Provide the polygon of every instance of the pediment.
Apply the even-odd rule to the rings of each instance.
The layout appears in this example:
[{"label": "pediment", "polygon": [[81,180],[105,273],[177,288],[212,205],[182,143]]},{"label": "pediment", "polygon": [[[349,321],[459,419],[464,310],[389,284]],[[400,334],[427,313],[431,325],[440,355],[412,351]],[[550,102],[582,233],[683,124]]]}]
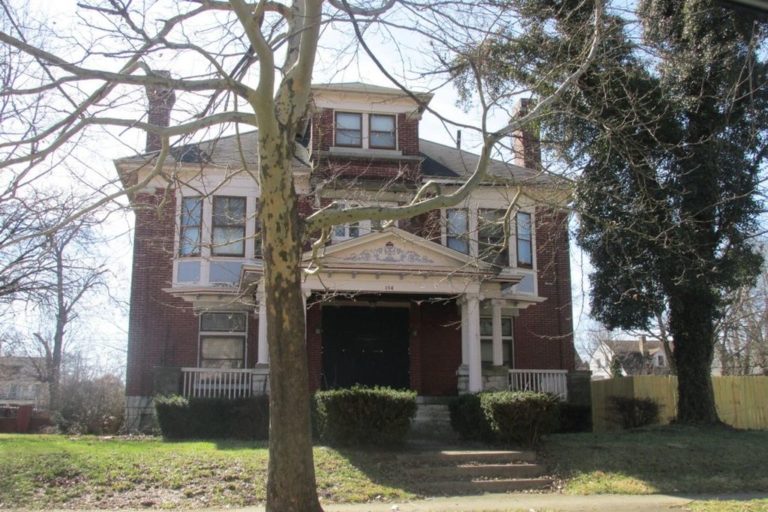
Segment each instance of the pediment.
[{"label": "pediment", "polygon": [[[330,267],[381,269],[407,269],[441,271],[457,271],[484,272],[490,269],[489,265],[458,252],[394,227],[390,227],[380,232],[372,233],[327,247],[318,259],[321,266]],[[306,253],[305,262],[311,258],[311,253]]]}]

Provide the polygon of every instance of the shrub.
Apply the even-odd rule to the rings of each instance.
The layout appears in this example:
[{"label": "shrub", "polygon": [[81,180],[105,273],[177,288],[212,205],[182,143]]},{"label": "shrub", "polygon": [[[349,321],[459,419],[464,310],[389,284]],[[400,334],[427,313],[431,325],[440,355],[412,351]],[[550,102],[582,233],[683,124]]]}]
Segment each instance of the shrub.
[{"label": "shrub", "polygon": [[499,391],[462,395],[452,400],[449,405],[452,426],[463,440],[481,440],[506,444],[523,444],[529,446],[536,445],[542,436],[553,431],[558,424],[558,400],[555,396],[545,393]]},{"label": "shrub", "polygon": [[616,422],[624,429],[628,429],[637,428],[653,424],[658,423],[659,419],[660,406],[657,402],[650,398],[633,398],[618,396],[608,396],[609,406],[616,416]]},{"label": "shrub", "polygon": [[526,391],[501,391],[480,394],[481,405],[485,416],[493,433],[494,439],[504,444],[522,444],[526,446],[536,446],[543,435],[553,432],[557,426],[558,416],[558,398],[551,394]]},{"label": "shrub", "polygon": [[165,397],[157,396],[154,401],[161,432],[166,439],[211,438],[267,439],[269,428],[269,418],[268,397],[263,395],[254,397],[233,399],[219,398],[195,398],[189,399],[177,395]]},{"label": "shrub", "polygon": [[559,404],[559,421],[557,431],[559,433],[569,433],[592,432],[592,408],[588,405],[579,405],[564,403]]},{"label": "shrub", "polygon": [[76,378],[70,377],[62,378],[59,390],[60,397],[52,418],[61,432],[85,434],[116,434],[123,424],[125,407],[124,386],[122,381],[118,376],[110,375],[104,375],[97,377]]},{"label": "shrub", "polygon": [[371,388],[356,386],[352,388],[316,392],[314,400],[315,409],[314,414],[315,426],[321,440],[336,445],[395,445],[403,442],[410,427],[410,423],[416,412],[416,393],[412,391],[403,391],[378,387]]},{"label": "shrub", "polygon": [[463,394],[452,399],[449,403],[450,420],[452,428],[458,433],[460,438],[464,440],[481,440],[492,441],[492,434],[488,422],[485,417],[481,404],[480,395],[476,394]]}]

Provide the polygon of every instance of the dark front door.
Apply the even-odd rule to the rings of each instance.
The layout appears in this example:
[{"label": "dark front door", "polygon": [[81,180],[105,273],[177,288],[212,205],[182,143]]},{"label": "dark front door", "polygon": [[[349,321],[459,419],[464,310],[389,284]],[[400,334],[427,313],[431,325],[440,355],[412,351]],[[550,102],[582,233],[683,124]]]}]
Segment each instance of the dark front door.
[{"label": "dark front door", "polygon": [[324,388],[348,387],[358,384],[369,386],[387,386],[397,388],[409,388],[409,312],[407,308],[380,308],[324,306],[323,311],[322,325],[323,333],[323,384]]}]

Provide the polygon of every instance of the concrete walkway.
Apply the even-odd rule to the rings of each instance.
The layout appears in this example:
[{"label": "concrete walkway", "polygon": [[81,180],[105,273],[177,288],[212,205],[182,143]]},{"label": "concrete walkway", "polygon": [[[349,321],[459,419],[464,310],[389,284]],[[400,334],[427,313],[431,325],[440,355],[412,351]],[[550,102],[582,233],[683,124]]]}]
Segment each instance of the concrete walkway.
[{"label": "concrete walkway", "polygon": [[[324,512],[545,512],[657,512],[670,511],[685,512],[687,505],[694,501],[707,500],[739,500],[768,499],[768,494],[708,495],[675,496],[665,495],[607,495],[575,496],[555,494],[488,494],[477,496],[434,498],[401,503],[335,504],[323,504]],[[264,507],[251,507],[239,510],[243,512],[262,512]],[[237,509],[226,509],[231,512]]]}]

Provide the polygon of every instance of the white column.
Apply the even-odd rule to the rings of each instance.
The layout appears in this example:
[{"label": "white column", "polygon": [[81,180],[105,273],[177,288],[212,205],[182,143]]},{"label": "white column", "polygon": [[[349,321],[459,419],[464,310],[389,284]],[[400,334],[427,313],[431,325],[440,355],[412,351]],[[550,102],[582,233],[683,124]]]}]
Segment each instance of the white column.
[{"label": "white column", "polygon": [[257,361],[258,364],[269,364],[269,353],[267,335],[267,310],[265,296],[263,293],[259,293],[257,297],[259,308],[258,340]]},{"label": "white column", "polygon": [[467,317],[468,323],[467,330],[468,338],[469,368],[469,392],[475,392],[482,391],[482,376],[481,353],[480,328],[480,300],[478,295],[467,294]]},{"label": "white column", "polygon": [[502,329],[501,306],[501,301],[497,300],[492,300],[492,337],[493,359],[493,366],[499,366],[503,365]]},{"label": "white column", "polygon": [[469,365],[468,325],[469,321],[468,316],[468,308],[466,298],[462,298],[460,301],[461,309],[461,343],[462,365]]}]

